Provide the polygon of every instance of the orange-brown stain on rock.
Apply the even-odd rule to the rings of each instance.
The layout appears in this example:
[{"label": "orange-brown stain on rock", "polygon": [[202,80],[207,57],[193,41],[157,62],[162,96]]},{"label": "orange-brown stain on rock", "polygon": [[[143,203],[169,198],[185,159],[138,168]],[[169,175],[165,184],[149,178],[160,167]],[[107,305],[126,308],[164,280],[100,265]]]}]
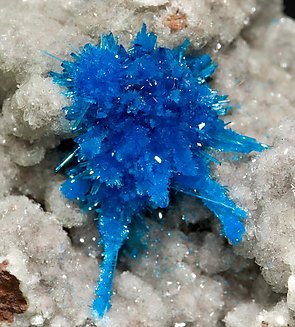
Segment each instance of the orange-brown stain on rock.
[{"label": "orange-brown stain on rock", "polygon": [[6,269],[8,262],[4,260],[0,265],[0,323],[2,322],[13,323],[13,315],[23,313],[28,309],[28,305],[26,300],[23,295],[19,287],[20,284],[18,279],[13,275],[9,273]]},{"label": "orange-brown stain on rock", "polygon": [[176,32],[181,30],[187,27],[187,18],[186,14],[182,13],[178,10],[176,12],[172,14],[165,18],[164,25],[170,28],[171,32]]}]

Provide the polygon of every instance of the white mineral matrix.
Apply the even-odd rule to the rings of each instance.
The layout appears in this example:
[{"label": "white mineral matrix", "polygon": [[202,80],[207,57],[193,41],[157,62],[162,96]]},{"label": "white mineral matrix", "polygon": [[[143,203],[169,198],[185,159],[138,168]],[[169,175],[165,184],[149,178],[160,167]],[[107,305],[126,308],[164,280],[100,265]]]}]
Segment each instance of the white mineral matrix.
[{"label": "white mineral matrix", "polygon": [[[0,232],[0,319],[2,326],[87,327],[99,326],[142,327],[294,327],[295,293],[295,140],[294,88],[295,56],[295,24],[293,20],[282,15],[282,2],[275,0],[212,0],[208,1],[194,0],[94,0],[52,1],[38,0],[0,0],[0,101],[2,109],[0,120]],[[168,47],[175,47],[188,38],[191,42],[190,52],[210,53],[219,66],[213,77],[212,86],[230,97],[235,109],[225,118],[236,131],[254,137],[272,147],[259,155],[248,156],[236,161],[224,162],[214,170],[221,183],[227,187],[233,200],[249,212],[244,240],[238,247],[229,246],[222,237],[215,218],[195,199],[179,195],[167,211],[156,213],[159,217],[148,220],[147,241],[148,246],[136,261],[122,252],[116,274],[112,307],[104,321],[96,322],[91,320],[91,308],[100,260],[99,238],[91,216],[83,214],[79,208],[62,197],[59,187],[64,179],[63,174],[54,174],[54,168],[62,157],[66,140],[70,138],[68,125],[61,108],[68,104],[47,74],[49,70],[58,71],[61,63],[44,54],[44,50],[64,60],[74,49],[88,42],[97,43],[101,33],[113,32],[127,46],[144,23],[157,34],[159,44]]]}]

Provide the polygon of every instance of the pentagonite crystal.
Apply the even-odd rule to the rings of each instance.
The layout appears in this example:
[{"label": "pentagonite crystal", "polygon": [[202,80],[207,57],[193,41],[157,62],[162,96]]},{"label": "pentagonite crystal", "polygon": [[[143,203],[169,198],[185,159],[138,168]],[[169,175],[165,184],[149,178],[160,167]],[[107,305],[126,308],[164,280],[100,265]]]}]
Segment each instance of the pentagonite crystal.
[{"label": "pentagonite crystal", "polygon": [[72,165],[67,171],[67,178],[62,187],[63,195],[72,200],[78,200],[85,210],[95,210],[98,215],[98,226],[104,251],[99,280],[93,305],[94,316],[103,317],[110,307],[112,284],[118,253],[123,243],[128,238],[130,221],[146,209],[164,208],[169,205],[169,191],[174,190],[199,197],[220,221],[224,235],[231,243],[236,244],[241,240],[244,232],[243,220],[248,214],[228,198],[226,191],[211,175],[209,164],[214,160],[210,150],[246,153],[253,151],[262,151],[266,146],[249,137],[241,135],[229,129],[220,117],[232,109],[228,104],[227,96],[220,95],[208,85],[207,79],[214,71],[216,66],[208,55],[193,57],[184,55],[189,42],[185,41],[179,48],[173,49],[157,46],[155,33],[147,33],[145,24],[136,37],[131,48],[126,50],[112,34],[103,35],[99,45],[87,44],[78,51],[71,54],[72,61],[62,61],[62,73],[51,72],[54,82],[65,88],[63,94],[71,100],[71,106],[64,108],[67,119],[73,122],[72,129],[76,134],[75,140],[76,148],[59,166],[57,170],[72,160]]}]

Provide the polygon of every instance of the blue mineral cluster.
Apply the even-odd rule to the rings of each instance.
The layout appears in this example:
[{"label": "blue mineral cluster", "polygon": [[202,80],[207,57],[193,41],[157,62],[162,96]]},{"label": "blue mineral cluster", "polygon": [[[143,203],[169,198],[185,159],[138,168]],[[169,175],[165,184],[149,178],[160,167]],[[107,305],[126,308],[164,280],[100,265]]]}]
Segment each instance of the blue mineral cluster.
[{"label": "blue mineral cluster", "polygon": [[215,161],[211,150],[246,153],[253,151],[262,151],[266,146],[249,137],[241,135],[229,129],[220,117],[230,111],[227,96],[219,94],[208,85],[208,77],[212,75],[216,67],[208,54],[194,57],[185,54],[189,41],[174,49],[157,46],[155,33],[147,33],[145,24],[132,43],[132,47],[126,50],[112,34],[103,35],[99,45],[86,44],[78,51],[71,54],[72,59],[62,61],[62,72],[50,72],[54,82],[64,88],[63,94],[70,99],[71,105],[63,109],[67,119],[72,122],[72,130],[76,136],[74,140],[76,146],[72,153],[58,166],[57,170],[72,161],[67,171],[67,179],[62,186],[62,192],[68,199],[78,201],[85,210],[96,210],[98,217],[97,223],[104,251],[96,293],[96,298],[93,303],[93,312],[96,317],[103,317],[111,305],[112,284],[119,250],[128,236],[131,221],[147,209],[166,208],[169,204],[169,192],[173,190],[200,198],[221,222],[222,232],[232,244],[237,244],[242,238],[244,231],[243,220],[248,214],[228,198],[226,190],[215,180],[210,171],[210,163]]}]

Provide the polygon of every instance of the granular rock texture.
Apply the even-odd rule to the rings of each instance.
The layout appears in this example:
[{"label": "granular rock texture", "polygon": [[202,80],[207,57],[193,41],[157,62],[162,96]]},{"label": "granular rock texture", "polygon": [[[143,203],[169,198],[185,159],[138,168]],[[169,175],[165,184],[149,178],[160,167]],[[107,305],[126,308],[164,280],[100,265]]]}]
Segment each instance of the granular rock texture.
[{"label": "granular rock texture", "polygon": [[[295,326],[295,168],[294,62],[295,50],[295,22],[282,14],[280,1],[252,0],[182,0],[112,0],[90,1],[1,0],[0,5],[0,180],[0,262],[9,263],[0,270],[0,317],[3,326],[85,327],[102,326],[193,327],[280,327]],[[237,131],[254,137],[270,145],[270,149],[261,154],[223,160],[220,156],[221,167],[214,166],[215,173],[222,184],[227,185],[231,197],[250,214],[246,224],[246,234],[241,244],[235,248],[227,244],[220,234],[219,226],[212,214],[196,199],[173,194],[174,200],[168,210],[150,213],[142,233],[142,244],[137,245],[138,254],[131,251],[134,246],[132,238],[122,251],[115,280],[112,308],[104,321],[96,322],[91,319],[90,309],[97,277],[101,250],[97,245],[99,240],[92,214],[82,213],[76,205],[63,198],[58,189],[64,176],[54,174],[54,168],[71,146],[68,124],[61,110],[67,103],[60,90],[47,75],[49,70],[58,71],[60,63],[45,52],[64,59],[75,48],[89,42],[98,43],[101,34],[110,31],[119,36],[123,44],[128,44],[144,22],[156,33],[160,44],[167,46],[178,46],[188,37],[191,41],[190,52],[210,53],[219,65],[211,84],[220,91],[229,95],[235,108],[225,119]]]},{"label": "granular rock texture", "polygon": [[[63,321],[62,326],[71,326],[71,321],[74,315],[77,324],[83,322],[90,315],[89,304],[93,296],[95,281],[94,271],[98,269],[95,260],[84,255],[81,250],[72,246],[69,238],[53,214],[44,212],[41,207],[24,196],[10,196],[0,199],[0,229],[4,238],[0,245],[1,261],[6,260],[9,264],[5,270],[19,280],[21,291],[27,300],[28,306],[24,314],[15,316],[13,325],[22,327],[43,325],[47,321],[51,322],[56,321]],[[79,282],[83,275],[83,283]]]}]

